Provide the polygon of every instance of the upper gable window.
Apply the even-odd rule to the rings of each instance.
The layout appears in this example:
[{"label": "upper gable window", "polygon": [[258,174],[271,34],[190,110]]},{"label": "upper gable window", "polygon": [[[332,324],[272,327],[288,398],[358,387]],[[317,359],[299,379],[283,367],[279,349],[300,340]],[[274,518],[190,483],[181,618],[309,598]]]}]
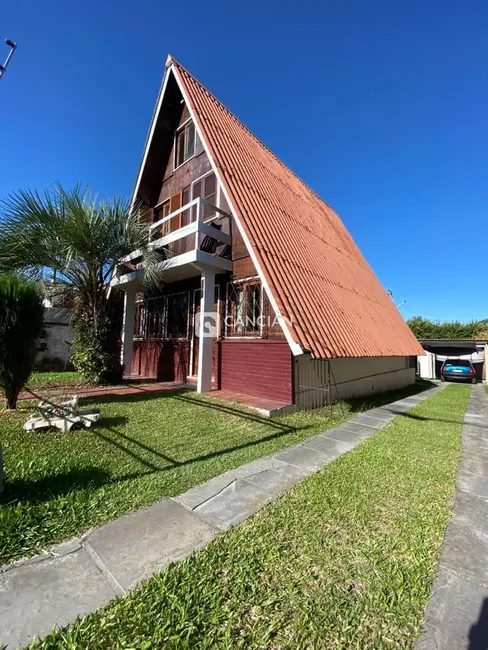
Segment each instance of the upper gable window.
[{"label": "upper gable window", "polygon": [[195,152],[195,128],[192,120],[188,120],[176,133],[175,142],[175,154],[174,167],[175,169],[181,165],[187,160],[193,156]]}]

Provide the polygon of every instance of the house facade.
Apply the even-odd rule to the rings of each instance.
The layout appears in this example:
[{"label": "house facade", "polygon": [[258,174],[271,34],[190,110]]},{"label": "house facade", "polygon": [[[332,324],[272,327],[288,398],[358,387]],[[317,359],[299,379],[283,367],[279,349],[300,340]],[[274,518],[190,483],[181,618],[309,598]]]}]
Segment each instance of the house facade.
[{"label": "house facade", "polygon": [[143,291],[141,250],[121,260],[112,284],[125,292],[123,340],[123,360],[127,374],[180,382],[194,381],[200,393],[217,389],[274,400],[275,404],[314,407],[336,399],[398,388],[414,381],[416,360],[421,348],[391,300],[367,264],[336,213],[282,163],[202,85],[176,61],[169,56],[132,198],[147,207],[145,213],[150,225],[150,248],[162,257],[158,263],[164,285],[151,293]]}]

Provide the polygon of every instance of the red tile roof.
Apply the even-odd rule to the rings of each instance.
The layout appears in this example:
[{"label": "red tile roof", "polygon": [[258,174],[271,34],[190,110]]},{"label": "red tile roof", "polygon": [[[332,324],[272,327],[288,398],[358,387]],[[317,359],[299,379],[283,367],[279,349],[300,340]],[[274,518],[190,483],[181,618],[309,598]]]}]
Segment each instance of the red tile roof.
[{"label": "red tile roof", "polygon": [[181,65],[172,59],[173,69],[190,104],[205,143],[212,157],[222,182],[254,251],[264,276],[283,317],[288,320],[291,337],[302,349],[311,351],[315,357],[401,356],[423,354],[423,350],[388,295],[367,263],[337,214],[266,147],[227,109]]}]

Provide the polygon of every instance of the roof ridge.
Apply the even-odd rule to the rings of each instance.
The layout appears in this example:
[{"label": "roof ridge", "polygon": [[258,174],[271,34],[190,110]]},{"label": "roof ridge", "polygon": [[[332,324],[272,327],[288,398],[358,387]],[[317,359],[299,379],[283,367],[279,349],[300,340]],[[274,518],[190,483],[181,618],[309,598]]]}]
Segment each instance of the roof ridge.
[{"label": "roof ridge", "polygon": [[170,55],[168,55],[166,66],[174,65],[184,71],[189,76],[214,100],[234,119],[247,131],[249,135],[271,154],[276,161],[289,172],[308,190],[322,203],[336,214],[337,214],[336,210],[331,206],[295,172],[274,153],[261,139],[257,137],[253,131],[240,120],[222,101],[217,98],[215,94],[211,91],[202,83],[186,68],[178,61]]}]

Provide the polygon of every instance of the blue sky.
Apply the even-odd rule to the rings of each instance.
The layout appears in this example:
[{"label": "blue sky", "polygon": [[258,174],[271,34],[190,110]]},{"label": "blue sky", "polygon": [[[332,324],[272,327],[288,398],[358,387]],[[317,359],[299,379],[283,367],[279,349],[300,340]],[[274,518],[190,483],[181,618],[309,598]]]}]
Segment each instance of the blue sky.
[{"label": "blue sky", "polygon": [[[488,146],[488,58],[486,54],[488,6],[486,2],[360,0],[336,2],[250,0],[244,3],[191,1],[181,4],[153,0],[96,2],[92,0],[17,0],[4,4],[0,12],[0,34],[19,43],[9,69],[0,83],[0,128],[2,163],[0,178],[0,198],[21,187],[42,189],[56,180],[69,186],[80,180],[104,196],[130,195],[168,52],[172,54],[236,113],[275,153],[338,211],[370,264],[394,297],[405,317],[419,315],[436,319],[488,317],[487,286]],[[1,60],[9,49],[0,43]]]}]

